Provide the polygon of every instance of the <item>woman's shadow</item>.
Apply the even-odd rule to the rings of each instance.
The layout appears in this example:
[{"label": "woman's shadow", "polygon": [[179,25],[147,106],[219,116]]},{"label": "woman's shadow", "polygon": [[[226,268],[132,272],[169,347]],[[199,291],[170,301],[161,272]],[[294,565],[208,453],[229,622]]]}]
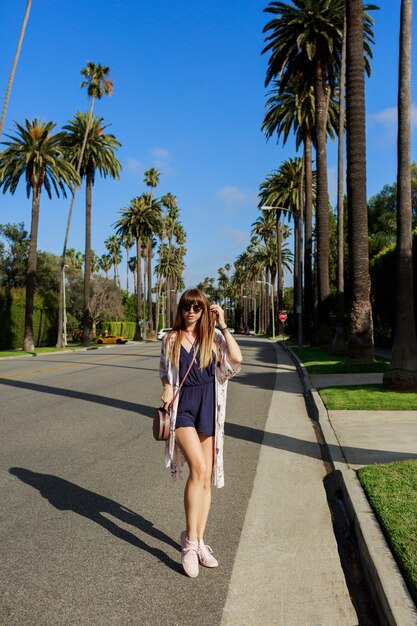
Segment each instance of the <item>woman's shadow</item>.
[{"label": "woman's shadow", "polygon": [[163,532],[154,527],[153,523],[133,511],[110,499],[88,490],[66,480],[52,475],[39,473],[24,468],[12,467],[8,471],[25,483],[38,490],[41,496],[47,499],[51,505],[58,509],[71,511],[95,522],[119,538],[147,552],[165,564],[176,572],[182,573],[181,565],[173,560],[162,550],[149,546],[135,535],[125,530],[104,515],[108,514],[124,523],[129,524],[152,537],[180,550],[180,545]]}]

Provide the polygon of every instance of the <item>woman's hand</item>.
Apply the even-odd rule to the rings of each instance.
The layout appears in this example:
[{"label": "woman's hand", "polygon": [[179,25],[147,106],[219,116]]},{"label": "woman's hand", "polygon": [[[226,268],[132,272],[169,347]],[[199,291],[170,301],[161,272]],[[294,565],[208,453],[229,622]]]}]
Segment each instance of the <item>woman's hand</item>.
[{"label": "woman's hand", "polygon": [[174,395],[172,386],[169,384],[165,384],[164,386],[163,393],[161,397],[161,399],[163,403],[165,409],[169,409],[168,408],[172,401]]},{"label": "woman's hand", "polygon": [[218,325],[222,328],[226,327],[227,325],[225,321],[225,315],[223,310],[219,304],[213,304],[211,305],[210,306],[210,310],[216,317],[216,321]]}]

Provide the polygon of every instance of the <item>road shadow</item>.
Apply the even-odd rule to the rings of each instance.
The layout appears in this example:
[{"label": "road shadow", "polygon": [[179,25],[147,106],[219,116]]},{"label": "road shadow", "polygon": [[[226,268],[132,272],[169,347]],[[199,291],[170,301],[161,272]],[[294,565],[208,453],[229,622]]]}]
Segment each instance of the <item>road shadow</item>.
[{"label": "road shadow", "polygon": [[82,400],[88,402],[93,402],[98,404],[136,413],[151,418],[153,418],[154,408],[149,406],[128,401],[79,391],[71,389],[67,389],[23,381],[8,379],[4,378],[0,378],[0,385],[10,386],[19,389],[25,389],[37,392],[55,395]]},{"label": "road shadow", "polygon": [[[306,456],[316,459],[321,459],[321,454],[319,444],[315,441],[307,441],[288,436],[278,433],[273,433],[259,429],[235,423],[225,422],[225,435],[231,437],[289,452],[299,455]],[[416,453],[403,452],[365,448],[361,448],[343,445],[342,448],[344,455],[352,464],[363,465],[385,463],[396,461],[412,459],[417,457]],[[333,458],[334,458],[340,449],[333,445],[327,445]]]},{"label": "road shadow", "polygon": [[152,522],[135,512],[115,501],[94,492],[90,491],[59,477],[32,471],[28,469],[17,467],[11,467],[8,472],[23,482],[38,490],[41,496],[48,500],[50,504],[60,511],[71,511],[96,523],[118,538],[150,554],[178,573],[183,573],[180,564],[171,559],[164,551],[150,546],[132,533],[122,528],[105,515],[110,515],[124,524],[128,524],[155,539],[180,551],[180,545],[167,535],[155,527]]}]

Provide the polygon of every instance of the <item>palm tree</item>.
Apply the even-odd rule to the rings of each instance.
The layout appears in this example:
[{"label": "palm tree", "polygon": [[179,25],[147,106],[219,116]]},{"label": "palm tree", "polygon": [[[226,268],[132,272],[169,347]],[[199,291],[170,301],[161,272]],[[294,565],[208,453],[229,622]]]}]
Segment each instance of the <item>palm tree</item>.
[{"label": "palm tree", "polygon": [[112,235],[107,238],[105,242],[105,246],[112,258],[114,270],[114,283],[120,287],[120,280],[117,268],[121,257],[120,253],[121,247],[121,238],[116,235]]},{"label": "palm tree", "polygon": [[[293,215],[296,227],[295,231],[294,246],[295,254],[294,293],[298,294],[298,302],[294,302],[294,306],[301,306],[302,296],[302,269],[301,265],[302,247],[302,239],[301,235],[303,219],[304,191],[303,176],[303,160],[298,157],[283,162],[278,170],[272,173],[260,186],[260,201],[259,206],[284,207]],[[281,248],[282,244],[278,238],[280,260],[278,264],[278,272],[282,274],[283,268]],[[313,172],[312,181],[312,199],[314,202],[315,196],[316,180]],[[300,309],[298,309],[299,338],[301,343],[301,325],[302,321]],[[274,213],[289,216],[286,212],[276,209]],[[283,304],[282,294],[279,300],[279,307]],[[277,235],[281,238],[281,227]],[[281,281],[283,285],[283,275]]]},{"label": "palm tree", "polygon": [[[109,76],[110,68],[89,61],[86,67],[81,70],[81,74],[87,79],[81,83],[81,87],[87,87],[87,92],[90,99],[90,107],[88,115],[88,121],[85,128],[85,132],[81,149],[78,156],[78,160],[76,170],[78,175],[80,175],[81,167],[88,135],[93,118],[94,103],[96,99],[100,100],[105,95],[110,96],[113,91],[113,83]],[[72,191],[72,195],[68,215],[61,262],[60,291],[58,310],[58,330],[56,347],[62,347],[63,343],[62,324],[63,318],[62,314],[63,296],[63,284],[64,274],[63,270],[65,262],[66,250],[68,240],[76,189],[74,185]]]},{"label": "palm tree", "polygon": [[349,242],[350,292],[348,347],[349,358],[366,362],[373,360],[373,337],[372,312],[370,298],[370,287],[366,185],[365,115],[364,59],[363,50],[363,9],[362,0],[348,0],[346,7],[346,52],[347,56],[346,71],[346,110],[347,132],[347,179]]},{"label": "palm tree", "polygon": [[[148,307],[149,329],[149,334],[152,334],[154,329],[152,305],[152,278],[151,261],[152,257],[151,244],[151,240],[148,238],[147,249],[147,262],[148,284]],[[157,169],[153,167],[144,172],[144,183],[151,189],[148,195],[149,199],[151,209],[153,205],[152,192],[159,183],[161,173]],[[157,322],[155,324],[156,327]]]},{"label": "palm tree", "polygon": [[[160,277],[165,279],[166,286],[178,285],[181,281],[182,273],[184,268],[183,257],[183,252],[179,246],[172,246],[171,251],[166,244],[163,244],[160,249],[159,254],[159,259],[155,266],[155,271]],[[168,302],[166,306],[166,311],[168,314],[166,318],[166,323],[168,326],[172,325],[172,307]],[[166,297],[171,294],[167,288],[166,293]],[[169,301],[175,301],[175,298],[169,297]],[[175,289],[172,290],[175,294]],[[163,313],[163,317],[165,317],[164,312]]]},{"label": "palm tree", "polygon": [[412,219],[410,151],[411,93],[411,37],[412,15],[412,0],[402,0],[401,5],[398,108],[398,164],[397,187],[397,235],[396,258],[397,267],[396,276],[396,315],[394,340],[390,365],[383,378],[384,386],[394,389],[417,389],[417,345],[415,319],[413,285]]},{"label": "palm tree", "polygon": [[105,272],[107,280],[108,278],[109,280],[109,273],[113,264],[112,254],[103,254],[100,258],[99,262],[99,266],[101,270]]},{"label": "palm tree", "polygon": [[135,296],[137,292],[136,283],[137,259],[136,256],[130,256],[128,262],[128,269],[132,272],[133,276],[134,292]]},{"label": "palm tree", "polygon": [[120,211],[122,217],[115,223],[116,233],[120,236],[124,236],[127,232],[136,240],[136,257],[137,261],[136,278],[137,282],[136,293],[136,310],[137,322],[134,340],[142,340],[141,327],[142,319],[141,315],[142,303],[142,286],[141,282],[142,270],[141,266],[142,252],[142,241],[148,237],[154,232],[157,232],[160,227],[160,216],[152,210],[143,194],[142,196],[133,198],[130,202],[129,207],[125,208]]},{"label": "palm tree", "polygon": [[29,17],[32,1],[33,0],[27,0],[27,4],[18,42],[16,51],[8,81],[0,122],[0,138],[2,134],[7,110],[16,69],[19,58],[27,23]]},{"label": "palm tree", "polygon": [[[168,193],[161,197],[161,205],[167,209],[161,220],[161,229],[159,234],[160,240],[160,245],[159,250],[162,251],[165,238],[166,236],[169,242],[168,255],[170,255],[172,246],[172,239],[174,235],[175,224],[177,223],[179,212],[176,195],[175,197],[172,193]],[[159,330],[160,309],[160,305],[162,293],[162,276],[157,273],[157,286],[156,309],[156,330]],[[169,285],[165,281],[166,291],[166,295],[171,293]],[[166,298],[166,303],[168,306],[168,298]]]},{"label": "palm tree", "polygon": [[78,251],[77,251],[73,248],[68,248],[66,251],[66,262],[69,266],[74,268],[77,270],[81,270],[81,269],[83,265],[82,253]]},{"label": "palm tree", "polygon": [[[264,34],[270,32],[266,39],[266,46],[262,53],[271,52],[266,77],[266,86],[274,78],[278,77],[283,91],[286,87],[287,83],[300,72],[306,71],[311,74],[314,91],[317,178],[316,231],[318,287],[318,306],[319,322],[323,338],[329,338],[330,305],[329,262],[329,206],[327,172],[326,134],[329,97],[340,72],[341,52],[345,6],[345,0],[297,0],[295,7],[281,2],[271,2],[264,11],[275,16],[263,29]],[[363,14],[363,50],[365,54],[365,67],[369,71],[368,57],[372,57],[369,43],[372,39],[371,22],[367,14]]]},{"label": "palm tree", "polygon": [[49,197],[52,198],[52,187],[58,197],[60,189],[66,196],[65,187],[78,182],[78,177],[72,165],[65,160],[63,146],[63,133],[52,134],[55,124],[34,119],[33,121],[25,120],[25,127],[16,123],[17,136],[8,136],[10,141],[4,143],[7,147],[0,155],[0,184],[3,188],[3,193],[9,190],[13,195],[23,174],[25,176],[27,197],[32,193],[32,208],[31,229],[26,286],[26,298],[24,344],[24,350],[30,351],[34,349],[33,330],[33,312],[37,257],[37,246],[40,200],[42,188],[44,187]]},{"label": "palm tree", "polygon": [[130,233],[126,233],[121,239],[122,246],[125,248],[126,252],[126,292],[129,293],[129,251],[133,245],[134,241],[134,240]]},{"label": "palm tree", "polygon": [[[271,297],[275,300],[275,288],[274,283],[278,268],[276,249],[276,241],[275,237],[276,233],[276,227],[275,212],[271,211],[262,211],[262,215],[252,224],[252,234],[258,235],[265,244],[261,254],[263,260],[263,264],[265,268],[271,275],[272,292]],[[269,310],[269,299],[267,295],[267,310]]]},{"label": "palm tree", "polygon": [[[314,302],[313,273],[312,265],[313,247],[313,181],[312,158],[312,146],[315,142],[315,110],[314,91],[311,81],[311,73],[308,63],[303,72],[298,72],[286,85],[285,89],[281,89],[279,82],[275,81],[266,104],[267,111],[263,121],[262,128],[268,141],[275,132],[278,139],[282,136],[284,146],[292,129],[295,131],[296,149],[303,143],[304,149],[305,195],[304,240],[304,274],[305,294],[304,292],[306,326],[311,327],[313,318]],[[338,106],[333,91],[328,101],[327,133],[330,138],[334,139],[336,127],[337,113]],[[280,213],[277,211],[277,233],[280,233]],[[278,255],[281,249],[281,241],[278,241]],[[278,286],[278,294],[282,290]]]},{"label": "palm tree", "polygon": [[81,155],[80,175],[86,179],[86,220],[85,253],[84,297],[83,314],[83,342],[88,344],[90,336],[90,314],[89,310],[90,288],[90,274],[91,224],[92,189],[97,171],[104,178],[108,176],[118,179],[121,165],[115,155],[115,151],[122,144],[111,134],[105,134],[104,130],[109,126],[104,126],[104,119],[100,116],[96,116],[91,123],[86,144],[84,140],[89,123],[89,114],[77,112],[74,118],[64,128],[66,132],[65,145],[69,160],[73,163],[79,163]]},{"label": "palm tree", "polygon": [[267,44],[262,53],[271,51],[266,78],[266,85],[273,78],[280,77],[283,87],[288,79],[308,64],[311,68],[311,74],[313,78],[315,105],[316,155],[317,169],[317,196],[316,207],[318,268],[319,320],[323,328],[329,325],[330,318],[329,299],[330,294],[329,273],[329,208],[326,141],[328,86],[334,84],[336,75],[340,66],[340,43],[342,36],[344,9],[345,0],[299,0],[296,7],[279,2],[271,2],[265,11],[276,16],[264,28],[264,32],[273,31],[266,39]]}]

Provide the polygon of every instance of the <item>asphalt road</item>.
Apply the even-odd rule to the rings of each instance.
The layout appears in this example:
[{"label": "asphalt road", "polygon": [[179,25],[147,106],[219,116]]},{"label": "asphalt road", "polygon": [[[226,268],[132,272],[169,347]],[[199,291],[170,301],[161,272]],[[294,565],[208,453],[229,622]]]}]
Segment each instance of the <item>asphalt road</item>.
[{"label": "asphalt road", "polygon": [[1,497],[0,520],[1,546],[0,588],[0,626],[104,626],[219,625],[254,476],[275,378],[275,354],[272,344],[257,338],[240,338],[245,362],[241,373],[230,382],[225,445],[225,488],[213,491],[213,505],[206,536],[221,564],[217,570],[200,568],[200,577],[192,580],[183,575],[180,560],[179,534],[184,529],[182,496],[183,484],[172,484],[163,463],[163,444],[153,440],[151,432],[152,409],[159,403],[161,392],[158,374],[160,344],[144,343],[59,354],[0,360],[0,481]]}]

